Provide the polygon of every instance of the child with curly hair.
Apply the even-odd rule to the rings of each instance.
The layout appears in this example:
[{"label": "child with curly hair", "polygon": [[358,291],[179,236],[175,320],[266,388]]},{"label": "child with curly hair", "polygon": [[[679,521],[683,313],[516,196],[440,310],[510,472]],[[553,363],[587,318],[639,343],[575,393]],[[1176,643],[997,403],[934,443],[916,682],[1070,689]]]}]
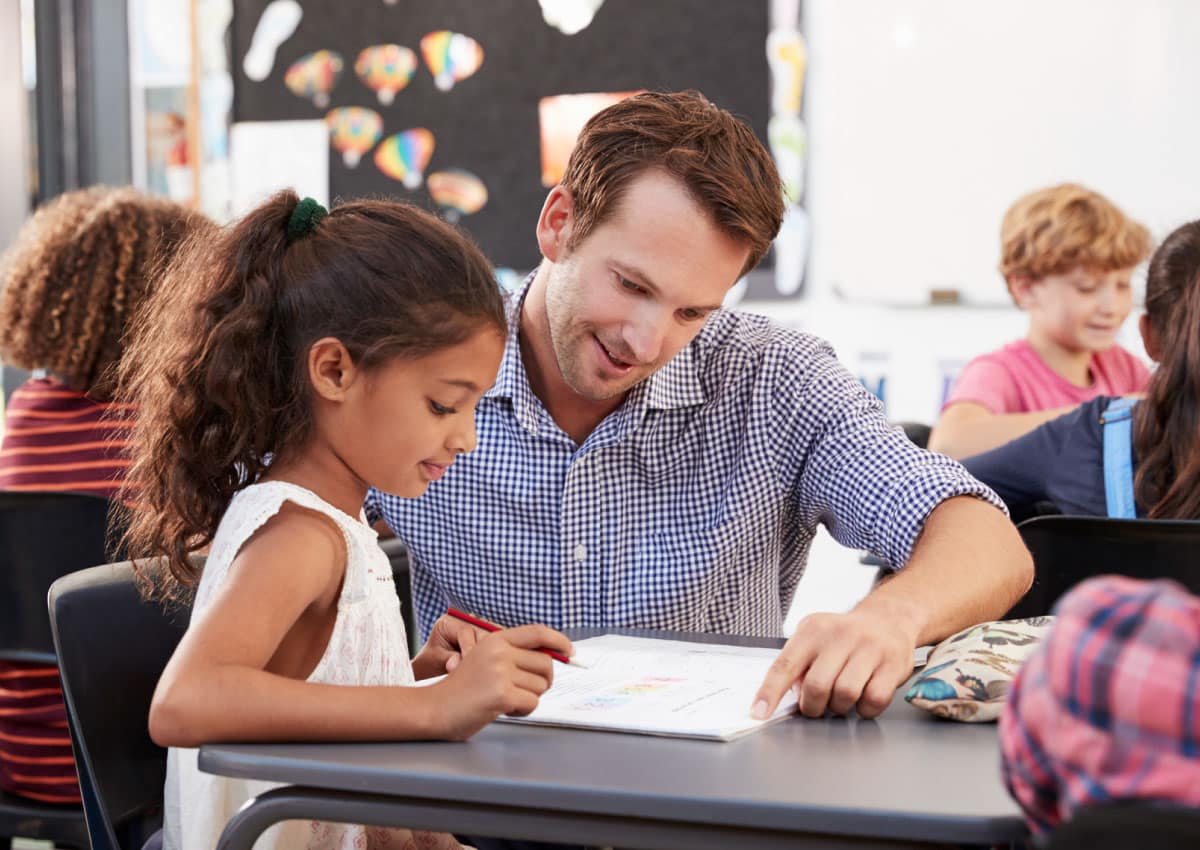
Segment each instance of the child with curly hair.
[{"label": "child with curly hair", "polygon": [[[25,225],[1,260],[3,287],[0,297],[0,357],[5,363],[36,372],[7,401],[3,439],[0,443],[0,490],[76,492],[112,498],[121,486],[128,461],[123,452],[135,411],[111,398],[126,326],[154,288],[161,267],[189,237],[213,226],[206,218],[179,205],[130,190],[99,187],[67,193],[43,206]],[[56,666],[3,659],[0,663],[0,789],[43,802],[78,803],[80,798]]]}]

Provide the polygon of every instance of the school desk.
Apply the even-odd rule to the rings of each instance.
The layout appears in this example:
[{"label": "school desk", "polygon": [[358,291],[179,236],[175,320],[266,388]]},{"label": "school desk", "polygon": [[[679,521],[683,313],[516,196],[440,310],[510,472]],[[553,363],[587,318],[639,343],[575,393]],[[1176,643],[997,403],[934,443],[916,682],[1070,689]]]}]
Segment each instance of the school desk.
[{"label": "school desk", "polygon": [[[735,741],[723,743],[494,723],[465,743],[279,744],[208,745],[201,748],[198,765],[206,772],[289,784],[257,798],[230,821],[220,845],[227,850],[248,850],[260,832],[281,819],[316,819],[449,831],[457,834],[642,848],[890,848],[932,843],[1002,845],[1021,841],[1028,835],[1017,808],[1001,785],[996,725],[943,722],[904,703],[899,691],[891,708],[877,720],[789,718]],[[782,645],[779,641],[626,630],[630,634],[757,645]],[[605,632],[582,629],[570,634],[575,640]]]}]

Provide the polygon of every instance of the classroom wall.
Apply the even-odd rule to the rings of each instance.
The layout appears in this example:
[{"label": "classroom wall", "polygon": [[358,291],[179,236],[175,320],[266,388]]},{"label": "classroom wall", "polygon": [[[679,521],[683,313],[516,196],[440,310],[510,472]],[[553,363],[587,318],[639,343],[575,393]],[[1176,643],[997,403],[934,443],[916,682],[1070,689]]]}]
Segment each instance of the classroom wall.
[{"label": "classroom wall", "polygon": [[[999,224],[1005,208],[1020,194],[1043,185],[1077,180],[1107,194],[1160,238],[1180,223],[1200,216],[1200,51],[1200,5],[1192,0],[971,0],[805,0],[802,13],[810,56],[804,106],[809,130],[807,201],[812,220],[805,299],[783,305],[743,301],[742,306],[831,339],[845,363],[883,396],[891,418],[934,421],[948,381],[967,359],[1025,334],[1025,317],[1011,305],[997,266]],[[1134,312],[1122,333],[1122,343],[1143,357]],[[955,306],[929,306],[933,289],[956,290],[963,302]]]}]

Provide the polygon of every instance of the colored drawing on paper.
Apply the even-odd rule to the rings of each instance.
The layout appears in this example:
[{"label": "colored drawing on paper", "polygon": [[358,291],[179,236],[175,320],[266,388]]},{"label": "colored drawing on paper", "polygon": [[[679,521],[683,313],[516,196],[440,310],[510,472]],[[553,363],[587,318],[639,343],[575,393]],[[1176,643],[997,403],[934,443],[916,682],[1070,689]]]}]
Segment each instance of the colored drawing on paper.
[{"label": "colored drawing on paper", "polygon": [[468,78],[476,72],[483,62],[484,52],[482,47],[474,38],[447,30],[440,30],[426,34],[420,41],[421,53],[429,70],[434,76],[436,86],[442,91],[448,91],[457,83]]},{"label": "colored drawing on paper", "polygon": [[376,165],[382,173],[401,182],[407,189],[417,189],[423,181],[424,171],[433,153],[435,142],[433,134],[426,128],[415,128],[392,136],[384,140],[377,149],[374,158]]},{"label": "colored drawing on paper", "polygon": [[320,109],[329,106],[329,95],[340,77],[344,66],[343,58],[338,52],[327,50],[318,50],[301,58],[291,65],[285,75],[285,85],[297,96],[312,100]]},{"label": "colored drawing on paper", "polygon": [[455,168],[431,173],[427,178],[427,187],[435,202],[443,208],[445,217],[452,222],[458,220],[461,216],[475,213],[486,205],[488,198],[487,188],[481,180],[469,171]]},{"label": "colored drawing on paper", "polygon": [[325,122],[330,131],[331,145],[343,155],[343,160],[348,167],[356,167],[364,154],[371,150],[382,136],[383,130],[383,119],[378,113],[370,109],[359,107],[340,107],[329,111],[325,117]]},{"label": "colored drawing on paper", "polygon": [[557,184],[565,171],[567,162],[582,128],[593,115],[603,109],[637,93],[637,90],[623,92],[567,94],[542,98],[539,102],[539,116],[542,172],[542,185],[548,189]]},{"label": "colored drawing on paper", "polygon": [[603,4],[604,0],[539,0],[544,21],[548,25],[557,29],[565,35],[574,35],[589,26],[597,12]]},{"label": "colored drawing on paper", "polygon": [[278,47],[294,33],[303,15],[302,7],[296,0],[273,0],[262,13],[253,33],[250,46],[243,59],[242,68],[247,77],[256,82],[262,82],[268,77],[273,69]]},{"label": "colored drawing on paper", "polygon": [[375,91],[380,102],[385,105],[391,104],[396,94],[408,86],[416,70],[418,62],[415,52],[404,46],[393,44],[381,44],[367,47],[360,52],[355,63],[355,71],[359,78],[370,88]]},{"label": "colored drawing on paper", "polygon": [[602,711],[629,706],[639,701],[662,695],[666,691],[687,681],[685,679],[654,676],[648,676],[634,681],[621,683],[604,692],[590,694],[574,706],[574,709]]},{"label": "colored drawing on paper", "polygon": [[656,693],[686,680],[677,678],[661,677],[647,677],[640,680],[623,685],[617,688],[617,692],[636,696]]}]

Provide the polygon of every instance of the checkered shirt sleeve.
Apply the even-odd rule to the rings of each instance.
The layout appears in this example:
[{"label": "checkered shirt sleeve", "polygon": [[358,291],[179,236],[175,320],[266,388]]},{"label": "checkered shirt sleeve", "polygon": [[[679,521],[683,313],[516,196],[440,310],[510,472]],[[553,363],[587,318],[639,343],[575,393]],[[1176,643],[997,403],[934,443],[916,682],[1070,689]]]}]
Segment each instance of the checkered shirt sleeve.
[{"label": "checkered shirt sleeve", "polygon": [[999,725],[1004,781],[1026,814],[1034,834],[1044,834],[1066,820],[1082,805],[1124,798],[1164,800],[1200,807],[1200,599],[1169,580],[1148,582],[1106,575],[1080,584],[1059,601],[1056,621],[1047,638],[1016,675]]}]

